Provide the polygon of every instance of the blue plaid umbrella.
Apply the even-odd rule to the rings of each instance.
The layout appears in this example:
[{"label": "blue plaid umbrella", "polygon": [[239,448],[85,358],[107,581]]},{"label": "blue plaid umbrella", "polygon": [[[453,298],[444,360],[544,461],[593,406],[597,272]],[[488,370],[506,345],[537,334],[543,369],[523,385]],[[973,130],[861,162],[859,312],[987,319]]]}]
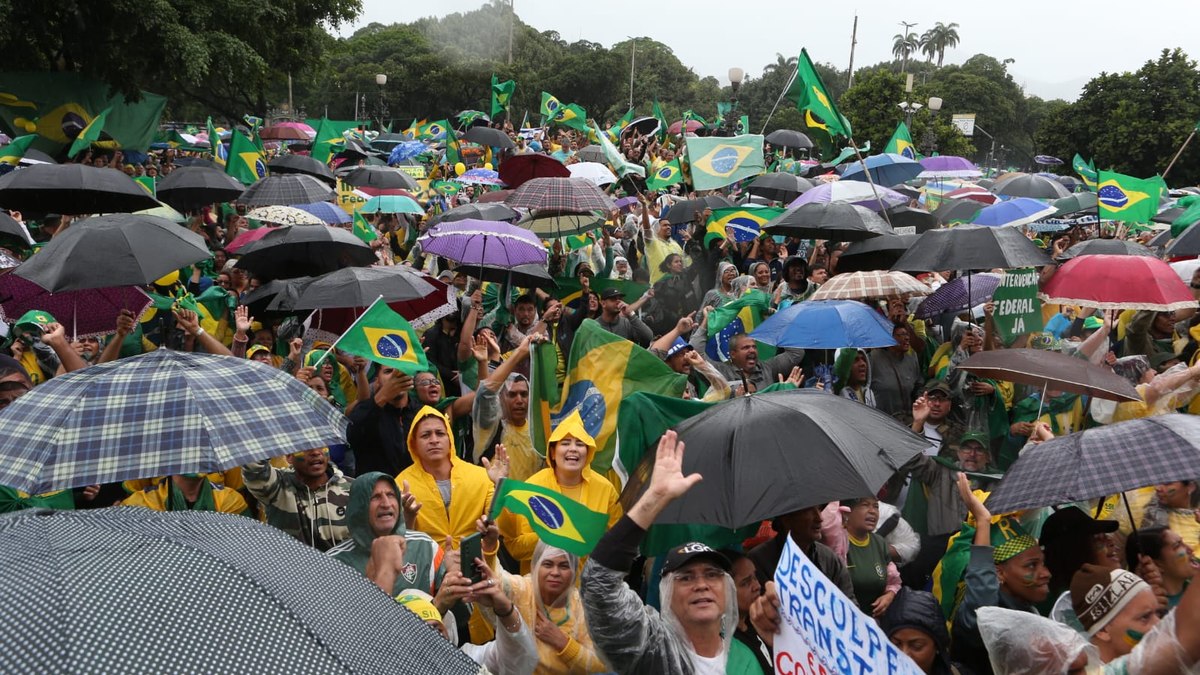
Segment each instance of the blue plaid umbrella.
[{"label": "blue plaid umbrella", "polygon": [[996,513],[1082,501],[1120,493],[1130,490],[1194,477],[1200,461],[1200,417],[1184,414],[1169,414],[1106,425],[1063,436],[1025,449],[988,498],[988,508]]},{"label": "blue plaid umbrella", "polygon": [[317,203],[301,204],[296,205],[294,207],[316,216],[328,224],[333,225],[348,223],[352,222],[352,218],[350,214],[335,205],[328,202],[315,202]]},{"label": "blue plaid umbrella", "polygon": [[272,367],[243,359],[160,349],[144,355],[93,366],[51,379],[0,412],[0,484],[35,494],[53,490],[173,474],[219,472],[261,459],[345,442],[346,418],[291,375]]}]

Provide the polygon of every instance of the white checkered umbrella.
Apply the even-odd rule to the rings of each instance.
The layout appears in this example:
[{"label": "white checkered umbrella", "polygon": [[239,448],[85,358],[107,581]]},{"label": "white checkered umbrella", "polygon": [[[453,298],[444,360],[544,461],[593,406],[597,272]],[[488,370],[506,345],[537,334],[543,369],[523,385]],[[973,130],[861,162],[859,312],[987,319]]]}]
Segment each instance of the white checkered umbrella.
[{"label": "white checkered umbrella", "polygon": [[379,672],[454,675],[482,672],[479,666],[353,568],[253,519],[234,515],[191,511],[164,513],[136,507],[117,507],[86,511],[27,510],[0,518],[0,596],[7,611],[0,613],[0,630],[13,637],[0,652],[0,672],[153,672],[324,673]]},{"label": "white checkered umbrella", "polygon": [[891,272],[877,270],[839,274],[831,278],[816,291],[811,299],[816,300],[849,300],[879,298],[908,295],[928,295],[931,291],[929,287],[913,277],[903,272]]},{"label": "white checkered umbrella", "polygon": [[101,364],[56,377],[17,400],[0,413],[0,484],[35,494],[55,490],[171,474],[219,472],[261,459],[345,442],[346,418],[297,379],[275,368],[244,359],[159,349],[144,355]]}]

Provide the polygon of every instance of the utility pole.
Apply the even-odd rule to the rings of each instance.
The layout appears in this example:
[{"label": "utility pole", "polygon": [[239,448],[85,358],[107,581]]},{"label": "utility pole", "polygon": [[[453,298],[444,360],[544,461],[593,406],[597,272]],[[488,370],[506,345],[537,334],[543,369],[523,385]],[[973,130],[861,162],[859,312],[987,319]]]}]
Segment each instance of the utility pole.
[{"label": "utility pole", "polygon": [[515,8],[514,6],[515,0],[509,0],[510,17],[509,34],[508,57],[507,62],[511,67],[513,56],[513,38],[515,18]]},{"label": "utility pole", "polygon": [[856,38],[858,18],[856,13],[854,19],[852,33],[852,38],[848,71],[848,82],[847,87],[848,89],[853,86],[854,76],[854,59],[855,49],[857,42]]},{"label": "utility pole", "polygon": [[629,108],[633,109],[634,93],[635,60],[636,56],[636,38],[630,37],[631,55],[630,77],[629,92]]},{"label": "utility pole", "polygon": [[902,62],[902,73],[906,73],[907,63],[909,52],[909,46],[908,39],[911,28],[917,25],[917,23],[900,22],[900,25],[904,26],[905,30],[903,48],[902,53],[903,57]]}]

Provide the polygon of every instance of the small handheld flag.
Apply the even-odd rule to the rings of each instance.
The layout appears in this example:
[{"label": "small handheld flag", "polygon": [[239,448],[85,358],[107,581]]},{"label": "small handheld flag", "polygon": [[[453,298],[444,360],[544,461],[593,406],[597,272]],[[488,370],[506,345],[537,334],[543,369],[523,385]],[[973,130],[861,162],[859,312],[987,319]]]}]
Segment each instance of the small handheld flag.
[{"label": "small handheld flag", "polygon": [[531,528],[546,543],[579,556],[588,555],[607,528],[608,516],[604,513],[593,511],[555,491],[541,486],[505,478],[500,484],[493,499],[490,518],[495,519],[504,508],[527,519]]},{"label": "small handheld flag", "polygon": [[352,325],[333,346],[339,346],[344,352],[395,368],[411,376],[418,372],[428,369],[429,365],[418,335],[407,321],[384,303],[377,299]]}]

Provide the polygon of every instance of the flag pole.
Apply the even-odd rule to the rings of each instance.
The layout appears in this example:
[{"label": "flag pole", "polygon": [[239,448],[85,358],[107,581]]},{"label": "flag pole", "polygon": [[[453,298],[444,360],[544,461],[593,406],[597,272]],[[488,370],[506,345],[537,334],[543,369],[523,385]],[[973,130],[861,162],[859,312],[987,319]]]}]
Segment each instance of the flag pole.
[{"label": "flag pole", "polygon": [[798,64],[797,67],[793,72],[787,83],[781,92],[771,110],[765,121],[760,134],[764,134],[770,120],[782,99],[794,82],[798,74]]},{"label": "flag pole", "polygon": [[337,344],[352,330],[353,330],[367,313],[384,297],[381,293],[354,321],[330,346],[313,364],[314,368],[319,367],[326,357],[335,349]]},{"label": "flag pole", "polygon": [[1188,136],[1173,157],[1164,171],[1161,176],[1164,180],[1169,172],[1173,167],[1176,162],[1196,134],[1196,127],[1192,131]]},{"label": "flag pole", "polygon": [[[866,177],[867,181],[871,188],[876,200],[879,202],[881,207],[884,205],[876,188],[876,186],[863,157],[852,136],[847,138],[854,151]],[[886,208],[881,208],[880,212],[891,228],[892,224]]]}]

